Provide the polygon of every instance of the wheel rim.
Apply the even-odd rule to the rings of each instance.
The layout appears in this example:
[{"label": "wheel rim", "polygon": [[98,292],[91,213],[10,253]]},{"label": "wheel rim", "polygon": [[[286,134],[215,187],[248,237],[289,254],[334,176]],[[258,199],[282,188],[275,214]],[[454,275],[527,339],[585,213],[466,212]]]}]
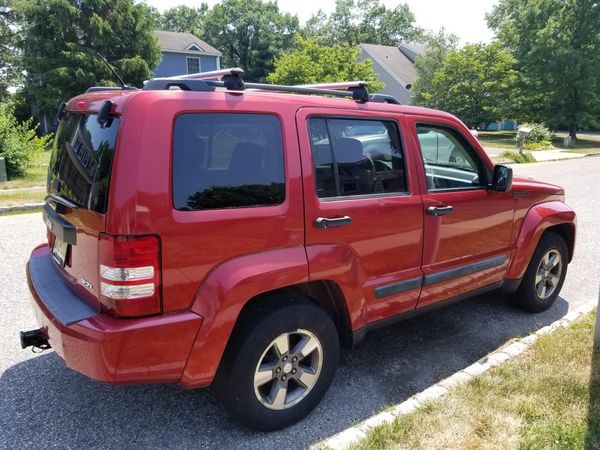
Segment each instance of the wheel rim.
[{"label": "wheel rim", "polygon": [[541,260],[536,272],[535,285],[536,294],[540,300],[544,300],[550,297],[556,290],[560,281],[562,270],[562,258],[560,252],[555,249],[550,249]]},{"label": "wheel rim", "polygon": [[261,356],[255,370],[254,379],[254,389],[256,397],[262,405],[270,409],[279,410],[288,408],[298,403],[305,398],[315,385],[320,375],[323,359],[323,352],[321,344],[318,338],[308,330],[299,329],[293,332],[282,334],[272,341]]}]

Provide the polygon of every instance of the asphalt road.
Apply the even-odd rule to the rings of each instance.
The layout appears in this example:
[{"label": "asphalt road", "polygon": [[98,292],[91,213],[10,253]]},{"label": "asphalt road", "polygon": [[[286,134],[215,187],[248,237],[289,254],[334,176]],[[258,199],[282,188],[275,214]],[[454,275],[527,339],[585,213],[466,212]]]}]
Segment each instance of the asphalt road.
[{"label": "asphalt road", "polygon": [[575,160],[514,166],[516,174],[529,176],[563,185],[567,192],[567,201],[578,213],[579,230],[576,253],[560,297],[551,309],[541,314],[531,315],[514,309],[500,293],[494,293],[442,309],[371,334],[352,352],[345,352],[331,389],[315,411],[304,421],[283,431],[267,434],[247,431],[226,415],[209,390],[184,391],[173,385],[151,386],[110,386],[97,383],[69,370],[52,351],[36,354],[19,348],[18,331],[36,327],[31,313],[23,268],[31,248],[46,237],[40,214],[0,217],[0,397],[0,449],[53,447],[72,448],[150,448],[165,447],[188,448],[302,448],[342,430],[391,404],[398,403],[443,378],[467,366],[513,337],[525,335],[556,320],[584,301],[598,298],[600,241],[597,230],[600,219],[600,157]]}]

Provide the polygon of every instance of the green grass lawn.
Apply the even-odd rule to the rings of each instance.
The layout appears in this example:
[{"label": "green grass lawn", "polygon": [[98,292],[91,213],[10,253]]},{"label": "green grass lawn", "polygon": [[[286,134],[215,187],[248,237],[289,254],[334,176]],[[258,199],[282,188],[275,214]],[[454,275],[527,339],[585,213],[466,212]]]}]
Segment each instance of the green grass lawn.
[{"label": "green grass lawn", "polygon": [[515,135],[515,131],[479,131],[479,136],[478,138],[483,147],[487,147],[503,148],[512,149],[518,149],[517,143],[514,139]]},{"label": "green grass lawn", "polygon": [[561,449],[600,449],[600,351],[593,352],[594,314],[589,314],[568,328],[540,337],[533,347],[517,358],[493,369],[452,390],[447,395],[412,414],[399,417],[391,424],[374,428],[366,438],[353,448],[357,450],[386,449]]},{"label": "green grass lawn", "polygon": [[46,191],[34,192],[14,192],[8,193],[0,191],[0,206],[4,207],[7,206],[15,206],[27,203],[38,203],[43,202],[46,195]]},{"label": "green grass lawn", "polygon": [[48,168],[48,164],[50,159],[50,151],[44,151],[35,157],[27,169],[24,177],[4,182],[0,182],[0,191],[7,189],[14,189],[41,186],[45,186]]},{"label": "green grass lawn", "polygon": [[[553,137],[552,142],[554,148],[565,151],[576,153],[600,153],[600,136],[580,135],[577,140],[567,147],[563,145],[563,140],[568,134],[564,132],[556,132]],[[514,139],[515,131],[479,131],[479,140],[483,147],[487,147],[504,148],[514,150],[518,149],[517,143]]]}]

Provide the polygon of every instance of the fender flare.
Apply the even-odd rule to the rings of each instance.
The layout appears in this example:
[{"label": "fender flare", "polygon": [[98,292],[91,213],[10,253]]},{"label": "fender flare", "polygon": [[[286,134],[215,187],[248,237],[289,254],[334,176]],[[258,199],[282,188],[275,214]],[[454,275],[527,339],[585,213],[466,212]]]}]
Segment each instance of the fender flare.
[{"label": "fender flare", "polygon": [[209,385],[213,380],[225,349],[241,310],[250,299],[265,292],[309,281],[307,256],[303,246],[269,251],[243,256],[226,261],[214,269],[202,283],[195,297],[191,310],[204,318],[193,345],[179,384],[186,389]]},{"label": "fender flare", "polygon": [[543,233],[552,226],[565,224],[570,227],[570,238],[566,245],[569,247],[569,262],[572,257],[574,246],[575,236],[576,214],[570,207],[559,201],[551,201],[537,204],[531,207],[526,214],[522,222],[521,228],[515,246],[515,253],[506,276],[507,279],[519,279],[523,277],[533,254]]}]

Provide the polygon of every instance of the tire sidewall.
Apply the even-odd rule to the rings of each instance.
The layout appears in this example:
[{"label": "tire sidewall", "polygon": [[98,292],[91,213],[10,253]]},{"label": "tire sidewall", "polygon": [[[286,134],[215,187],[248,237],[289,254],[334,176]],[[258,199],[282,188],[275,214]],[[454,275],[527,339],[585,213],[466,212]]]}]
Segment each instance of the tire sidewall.
[{"label": "tire sidewall", "polygon": [[[222,372],[218,377],[218,393],[228,410],[242,422],[255,429],[267,431],[282,428],[296,422],[308,414],[319,402],[327,390],[333,378],[339,360],[339,340],[334,323],[326,313],[313,304],[301,303],[291,304],[261,312],[260,316],[250,321],[245,330],[236,337],[228,349],[228,359]],[[297,404],[282,410],[273,410],[262,405],[256,397],[254,386],[254,376],[256,368],[263,353],[277,336],[298,330],[303,329],[312,332],[320,342],[323,353],[322,365],[318,380],[307,395]]]},{"label": "tire sidewall", "polygon": [[[548,308],[553,304],[560,293],[566,276],[568,264],[568,250],[565,241],[558,235],[554,233],[548,233],[543,235],[536,249],[528,267],[521,287],[517,293],[519,297],[523,299],[522,304],[526,309],[536,312],[542,311]],[[540,299],[537,294],[535,280],[537,274],[537,270],[542,259],[550,250],[557,250],[561,256],[562,268],[558,284],[552,295],[545,299]]]}]

